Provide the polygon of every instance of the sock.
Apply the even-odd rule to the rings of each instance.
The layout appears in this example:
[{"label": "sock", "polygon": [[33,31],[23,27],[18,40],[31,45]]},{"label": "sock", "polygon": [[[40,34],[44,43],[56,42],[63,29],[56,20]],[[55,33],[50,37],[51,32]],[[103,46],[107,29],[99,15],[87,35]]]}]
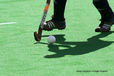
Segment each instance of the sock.
[{"label": "sock", "polygon": [[58,21],[62,21],[65,20],[64,15],[64,14],[66,3],[67,0],[54,0],[54,15],[53,16],[54,20]]},{"label": "sock", "polygon": [[113,12],[109,5],[107,0],[93,0],[93,3],[100,13],[101,15],[101,20],[108,21],[112,18]]}]

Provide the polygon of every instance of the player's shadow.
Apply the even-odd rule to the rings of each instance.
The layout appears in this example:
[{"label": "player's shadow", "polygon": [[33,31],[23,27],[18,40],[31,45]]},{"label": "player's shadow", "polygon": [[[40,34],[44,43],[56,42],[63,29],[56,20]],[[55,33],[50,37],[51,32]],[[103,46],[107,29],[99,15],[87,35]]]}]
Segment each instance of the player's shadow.
[{"label": "player's shadow", "polygon": [[87,39],[87,41],[77,42],[68,42],[64,40],[67,40],[63,37],[66,35],[53,35],[56,37],[57,41],[55,42],[58,44],[55,44],[51,45],[53,44],[48,45],[48,49],[49,47],[48,51],[54,52],[55,54],[50,55],[46,55],[45,58],[55,58],[64,57],[66,55],[80,55],[85,54],[96,51],[96,50],[101,49],[110,45],[114,42],[114,41],[106,41],[99,39],[107,36],[109,36],[107,35],[114,33],[112,32],[107,32],[105,33],[101,33],[97,35]]}]

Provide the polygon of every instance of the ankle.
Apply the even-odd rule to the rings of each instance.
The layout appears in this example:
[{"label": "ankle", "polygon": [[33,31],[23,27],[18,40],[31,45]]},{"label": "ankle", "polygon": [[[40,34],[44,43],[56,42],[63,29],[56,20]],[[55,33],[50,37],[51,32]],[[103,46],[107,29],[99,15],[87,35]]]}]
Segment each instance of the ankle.
[{"label": "ankle", "polygon": [[55,20],[53,21],[57,23],[61,23],[65,22],[65,18],[60,18],[54,17],[54,14],[52,17],[52,20]]}]

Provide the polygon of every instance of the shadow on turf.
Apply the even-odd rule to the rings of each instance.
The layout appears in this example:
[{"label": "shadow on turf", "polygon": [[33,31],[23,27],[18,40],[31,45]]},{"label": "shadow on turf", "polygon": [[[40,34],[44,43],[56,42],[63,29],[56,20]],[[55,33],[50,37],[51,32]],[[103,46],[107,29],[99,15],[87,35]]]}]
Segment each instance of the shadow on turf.
[{"label": "shadow on turf", "polygon": [[[64,41],[67,40],[63,37],[66,35],[53,35],[55,36],[57,40],[56,43],[59,43],[57,45],[53,44],[54,45],[49,44],[51,45],[48,45],[49,50],[47,51],[55,52],[55,54],[50,55],[46,55],[45,58],[55,58],[64,57],[66,55],[80,55],[85,54],[96,51],[97,50],[108,46],[112,44],[114,41],[104,41],[99,39],[102,38],[103,38],[109,35],[110,34],[114,33],[112,32],[107,32],[105,33],[101,33],[97,35],[87,39],[87,41],[77,42],[68,42]],[[59,49],[62,48],[63,47],[63,49]]]}]

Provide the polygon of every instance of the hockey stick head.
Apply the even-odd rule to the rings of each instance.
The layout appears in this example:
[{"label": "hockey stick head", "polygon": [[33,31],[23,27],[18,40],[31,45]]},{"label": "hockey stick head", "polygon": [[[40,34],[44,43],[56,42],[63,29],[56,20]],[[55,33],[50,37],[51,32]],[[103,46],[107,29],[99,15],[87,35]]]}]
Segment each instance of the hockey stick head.
[{"label": "hockey stick head", "polygon": [[34,38],[36,41],[40,41],[41,40],[38,36],[37,32],[34,32]]},{"label": "hockey stick head", "polygon": [[40,41],[41,39],[42,33],[42,29],[40,27],[37,34],[37,32],[34,32],[34,37],[36,41]]}]

